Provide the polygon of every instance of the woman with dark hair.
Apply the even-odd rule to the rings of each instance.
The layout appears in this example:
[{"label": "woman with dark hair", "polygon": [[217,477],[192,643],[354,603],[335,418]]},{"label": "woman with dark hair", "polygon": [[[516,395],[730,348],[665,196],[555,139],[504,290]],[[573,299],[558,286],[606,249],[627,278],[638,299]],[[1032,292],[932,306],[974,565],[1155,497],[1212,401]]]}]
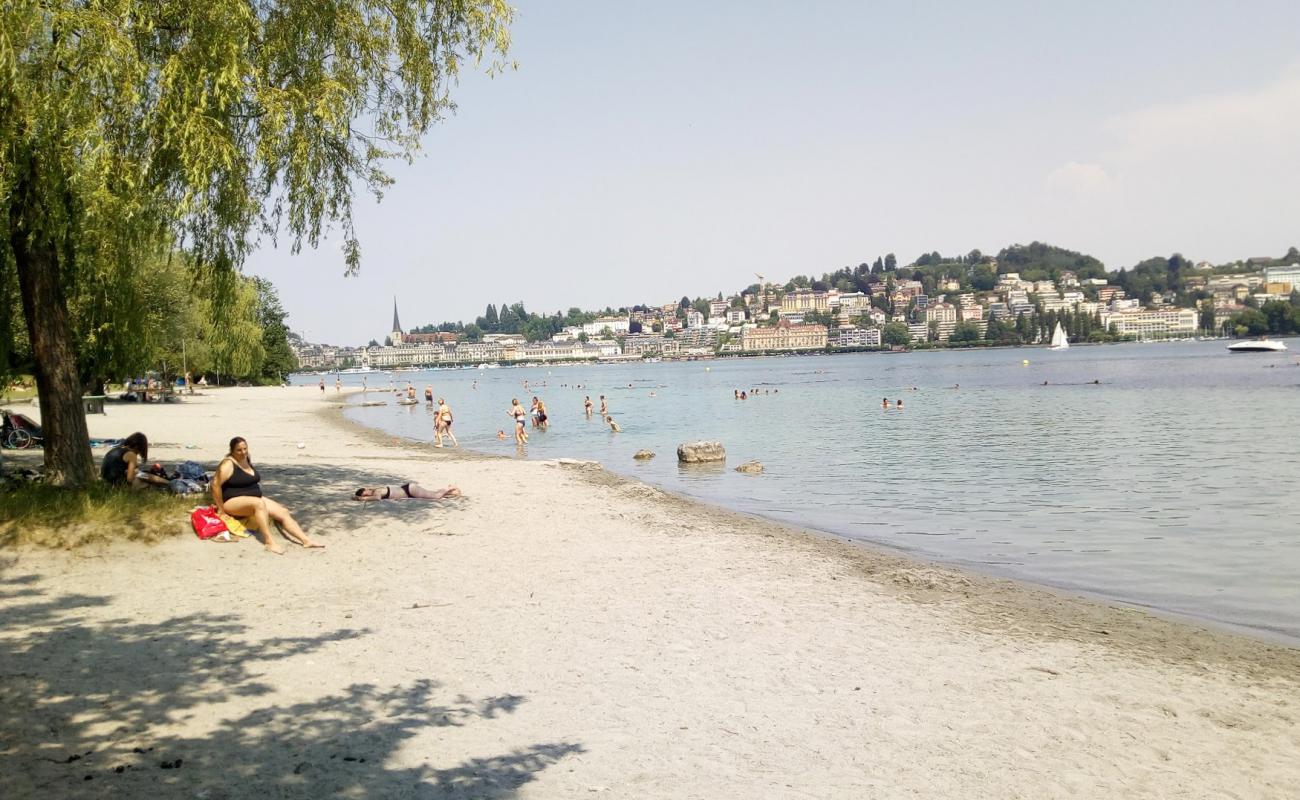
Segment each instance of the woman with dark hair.
[{"label": "woman with dark hair", "polygon": [[436,490],[427,489],[413,482],[409,482],[396,487],[387,486],[377,487],[363,487],[356,489],[352,496],[353,500],[362,501],[417,499],[434,500],[441,500],[447,498],[461,497],[462,493],[456,486],[452,485]]},{"label": "woman with dark hair", "polygon": [[142,432],[135,432],[105,454],[101,469],[101,478],[110,485],[142,488],[151,485],[165,487],[169,484],[166,478],[148,473],[140,469],[141,464],[148,459],[148,439]]},{"label": "woman with dark hair", "polygon": [[271,538],[271,522],[274,521],[288,538],[306,548],[324,548],[323,544],[316,543],[304,532],[285,507],[268,497],[263,496],[260,486],[260,473],[251,463],[246,439],[236,436],[230,441],[229,453],[219,464],[212,485],[213,502],[218,512],[243,520],[246,527],[253,529],[267,550],[282,555],[285,550]]}]

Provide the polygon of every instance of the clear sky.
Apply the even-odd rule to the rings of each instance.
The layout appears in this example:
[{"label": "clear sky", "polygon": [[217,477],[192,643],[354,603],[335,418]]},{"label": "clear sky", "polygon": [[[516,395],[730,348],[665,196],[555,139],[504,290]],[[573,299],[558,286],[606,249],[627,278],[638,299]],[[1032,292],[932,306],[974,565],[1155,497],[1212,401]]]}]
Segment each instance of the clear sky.
[{"label": "clear sky", "polygon": [[1300,239],[1300,2],[916,2],[624,2],[520,0],[511,55],[519,68],[494,78],[467,75],[455,93],[459,111],[430,134],[416,163],[389,165],[396,182],[380,204],[359,196],[356,220],[364,259],[360,276],[345,279],[337,239],[295,256],[266,244],[245,267],[275,282],[294,328],[313,341],[358,345],[386,334],[396,294],[404,326],[477,317],[488,304],[523,302],[533,312],[652,303],[740,290],[762,274],[781,283],[796,274],[817,275],[893,252],[906,264],[923,252],[962,253],[1039,240],[1090,253],[1114,268],[1172,252],[1212,261],[1281,254]]}]

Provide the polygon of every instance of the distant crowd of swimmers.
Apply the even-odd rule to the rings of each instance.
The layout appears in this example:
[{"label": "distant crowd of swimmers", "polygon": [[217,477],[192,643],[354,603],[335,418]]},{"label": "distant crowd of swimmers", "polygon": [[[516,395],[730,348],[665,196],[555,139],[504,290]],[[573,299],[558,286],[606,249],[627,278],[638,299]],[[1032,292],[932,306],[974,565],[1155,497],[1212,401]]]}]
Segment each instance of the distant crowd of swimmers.
[{"label": "distant crowd of swimmers", "polygon": [[749,396],[755,396],[761,394],[770,394],[779,393],[779,389],[768,389],[760,390],[756,388],[752,388],[748,390],[734,389],[734,399],[747,400]]}]

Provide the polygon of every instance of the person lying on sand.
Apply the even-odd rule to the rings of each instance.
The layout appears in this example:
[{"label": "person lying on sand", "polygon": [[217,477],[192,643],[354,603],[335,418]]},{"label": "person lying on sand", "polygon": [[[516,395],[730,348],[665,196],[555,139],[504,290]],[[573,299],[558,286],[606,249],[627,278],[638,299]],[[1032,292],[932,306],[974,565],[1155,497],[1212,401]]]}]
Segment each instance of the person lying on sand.
[{"label": "person lying on sand", "polygon": [[458,487],[451,485],[435,490],[426,489],[413,482],[409,482],[396,487],[385,486],[379,487],[363,487],[356,489],[352,496],[352,500],[361,501],[392,500],[414,499],[438,500],[463,496]]}]

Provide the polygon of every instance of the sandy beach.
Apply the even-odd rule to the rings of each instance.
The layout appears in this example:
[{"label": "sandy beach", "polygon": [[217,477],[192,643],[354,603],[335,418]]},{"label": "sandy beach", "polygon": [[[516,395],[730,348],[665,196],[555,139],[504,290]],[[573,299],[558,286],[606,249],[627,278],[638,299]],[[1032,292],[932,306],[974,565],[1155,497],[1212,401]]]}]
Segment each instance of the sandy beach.
[{"label": "sandy beach", "polygon": [[[89,421],[93,437],[148,433],[153,461],[197,460],[212,470],[232,435],[246,436],[266,493],[287,505],[324,550],[270,555],[251,539],[233,544],[201,542],[188,532],[158,546],[124,544],[62,552],[27,549],[0,552],[0,747],[5,797],[891,798],[896,797],[1031,798],[1300,798],[1300,650],[1017,583],[966,573],[693,503],[588,465],[480,456],[395,440],[346,423],[333,387],[221,389],[171,405],[114,405]],[[468,496],[456,502],[350,502],[352,488],[412,481],[431,488],[455,482]]]}]

